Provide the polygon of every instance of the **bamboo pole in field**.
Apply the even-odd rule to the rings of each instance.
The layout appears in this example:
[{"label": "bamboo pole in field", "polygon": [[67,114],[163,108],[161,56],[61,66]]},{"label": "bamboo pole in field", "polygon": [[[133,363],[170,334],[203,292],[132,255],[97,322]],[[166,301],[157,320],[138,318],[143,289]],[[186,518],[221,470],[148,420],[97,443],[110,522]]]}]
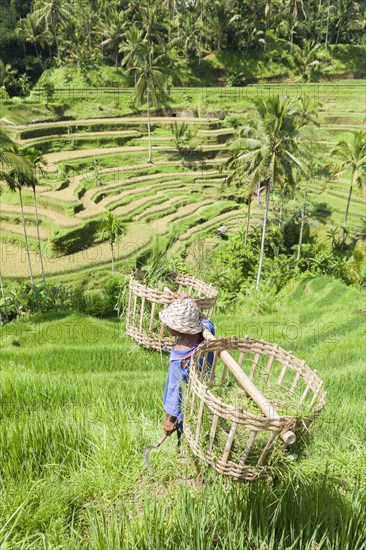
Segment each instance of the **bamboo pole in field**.
[{"label": "bamboo pole in field", "polygon": [[[281,417],[270,403],[240,367],[233,357],[225,350],[220,352],[220,356],[226,366],[232,373],[242,386],[247,393],[260,409],[266,417],[272,420],[279,420]],[[280,435],[285,444],[292,445],[296,440],[296,436],[294,432],[290,430],[280,434]],[[217,340],[207,329],[203,329],[203,336],[206,341]]]}]

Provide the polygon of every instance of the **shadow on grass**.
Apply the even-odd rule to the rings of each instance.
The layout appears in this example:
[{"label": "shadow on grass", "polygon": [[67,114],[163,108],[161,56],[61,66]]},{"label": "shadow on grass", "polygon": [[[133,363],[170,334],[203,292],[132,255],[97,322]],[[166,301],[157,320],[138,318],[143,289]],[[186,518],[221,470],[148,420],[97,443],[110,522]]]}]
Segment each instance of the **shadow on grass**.
[{"label": "shadow on grass", "polygon": [[323,224],[326,224],[328,219],[331,215],[332,214],[332,210],[327,203],[323,202],[317,204],[313,212],[313,217],[318,221]]}]

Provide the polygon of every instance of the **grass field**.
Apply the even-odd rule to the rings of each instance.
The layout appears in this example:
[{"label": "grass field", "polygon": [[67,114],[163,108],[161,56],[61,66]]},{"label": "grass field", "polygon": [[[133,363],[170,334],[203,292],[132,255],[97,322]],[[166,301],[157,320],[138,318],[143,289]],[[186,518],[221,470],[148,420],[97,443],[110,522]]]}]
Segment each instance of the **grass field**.
[{"label": "grass field", "polygon": [[101,320],[77,314],[33,315],[1,327],[0,367],[2,418],[0,426],[0,548],[9,549],[168,549],[204,550],[208,549],[333,550],[363,550],[365,546],[365,489],[366,469],[364,407],[366,395],[364,373],[364,324],[366,312],[361,292],[326,277],[314,278],[307,276],[287,287],[279,297],[278,312],[268,316],[252,317],[249,302],[231,317],[223,315],[214,317],[218,335],[247,335],[277,342],[316,369],[328,392],[327,406],[315,423],[306,447],[299,451],[299,460],[290,463],[281,477],[252,483],[223,479],[192,458],[191,454],[177,455],[174,435],[160,450],[150,453],[155,474],[148,473],[143,461],[143,448],[159,439],[163,414],[161,400],[167,369],[167,356],[143,350],[126,338],[123,326],[117,319]]}]

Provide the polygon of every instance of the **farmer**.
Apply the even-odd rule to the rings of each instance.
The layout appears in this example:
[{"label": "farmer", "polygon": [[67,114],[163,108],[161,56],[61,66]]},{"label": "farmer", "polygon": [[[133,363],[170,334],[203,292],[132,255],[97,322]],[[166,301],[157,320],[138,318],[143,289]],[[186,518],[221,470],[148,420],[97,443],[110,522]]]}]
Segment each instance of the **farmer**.
[{"label": "farmer", "polygon": [[[163,400],[165,410],[166,414],[163,427],[165,434],[169,436],[177,429],[183,431],[183,413],[181,409],[182,397],[182,392],[181,385],[182,381],[187,382],[189,377],[189,363],[191,356],[203,339],[202,331],[205,327],[214,335],[214,325],[200,310],[195,301],[188,294],[182,293],[177,295],[177,299],[166,308],[159,313],[160,320],[165,324],[169,333],[177,338],[176,344],[172,348],[169,361],[169,368]],[[209,353],[207,360],[207,366],[210,367],[212,363],[213,354]]]}]

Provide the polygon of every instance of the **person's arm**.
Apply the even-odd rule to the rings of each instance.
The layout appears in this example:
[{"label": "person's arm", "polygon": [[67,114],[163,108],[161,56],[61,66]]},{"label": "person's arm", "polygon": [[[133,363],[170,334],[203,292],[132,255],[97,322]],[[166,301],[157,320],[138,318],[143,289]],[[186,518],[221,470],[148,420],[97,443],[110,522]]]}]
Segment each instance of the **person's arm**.
[{"label": "person's arm", "polygon": [[204,314],[201,314],[200,318],[204,327],[210,332],[214,335],[215,333],[215,328],[213,322],[207,318]]},{"label": "person's arm", "polygon": [[181,382],[186,379],[186,374],[184,370],[177,359],[170,362],[163,400],[164,406],[164,410],[166,414],[163,427],[165,434],[169,436],[177,429],[177,421],[182,418],[181,405],[182,395]]}]

